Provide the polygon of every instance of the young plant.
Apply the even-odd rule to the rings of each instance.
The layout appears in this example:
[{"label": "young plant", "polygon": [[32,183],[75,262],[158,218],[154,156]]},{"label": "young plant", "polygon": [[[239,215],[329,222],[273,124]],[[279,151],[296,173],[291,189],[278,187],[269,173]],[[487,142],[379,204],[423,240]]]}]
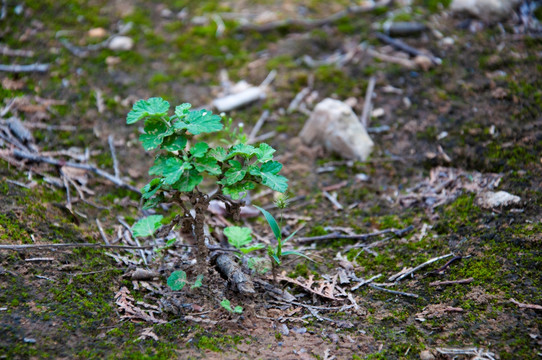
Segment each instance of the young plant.
[{"label": "young plant", "polygon": [[[170,288],[175,291],[179,291],[183,289],[183,288],[187,283],[187,273],[181,270],[177,270],[172,273],[167,279],[167,283]],[[200,274],[196,278],[196,279],[191,287],[191,289],[197,288],[201,287],[204,276]]]},{"label": "young plant", "polygon": [[[208,143],[194,141],[198,135],[218,132],[223,129],[222,118],[206,110],[190,110],[191,105],[187,103],[176,106],[172,115],[169,114],[170,104],[161,98],[152,98],[136,102],[126,118],[129,125],[144,120],[143,133],[139,136],[145,151],[155,150],[159,151],[148,173],[156,177],[141,190],[145,209],[154,207],[161,203],[172,203],[178,205],[182,215],[174,217],[171,223],[164,226],[165,233],[178,225],[193,233],[196,241],[197,274],[204,274],[207,270],[208,249],[206,245],[204,232],[205,214],[211,200],[215,199],[224,201],[228,210],[237,218],[242,204],[240,200],[248,190],[255,188],[256,184],[261,184],[279,192],[284,192],[287,188],[287,179],[279,174],[283,164],[273,160],[274,148],[264,143],[256,147],[243,143],[244,137],[237,136],[236,141],[226,148],[221,146],[211,147]],[[212,195],[204,192],[198,187],[205,179],[209,180],[209,185],[215,185],[216,190]]]},{"label": "young plant", "polygon": [[253,251],[259,250],[264,248],[264,244],[255,244],[251,246],[247,246],[252,242],[251,229],[247,227],[229,226],[224,229],[224,234],[228,239],[228,243],[234,247],[239,250],[244,254],[247,254]]},{"label": "young plant", "polygon": [[243,312],[243,308],[240,306],[235,306],[233,309],[229,300],[225,299],[223,299],[220,304],[223,308],[232,313],[239,314],[240,314]]},{"label": "young plant", "polygon": [[268,254],[271,259],[272,265],[273,276],[276,277],[276,266],[280,266],[282,262],[282,257],[292,255],[300,256],[312,261],[309,257],[297,251],[292,250],[286,251],[282,250],[284,244],[294,236],[297,232],[296,230],[292,233],[285,239],[282,238],[282,232],[281,228],[273,216],[267,211],[261,207],[255,206],[263,214],[271,228],[274,235],[277,241],[276,247],[268,246]]}]

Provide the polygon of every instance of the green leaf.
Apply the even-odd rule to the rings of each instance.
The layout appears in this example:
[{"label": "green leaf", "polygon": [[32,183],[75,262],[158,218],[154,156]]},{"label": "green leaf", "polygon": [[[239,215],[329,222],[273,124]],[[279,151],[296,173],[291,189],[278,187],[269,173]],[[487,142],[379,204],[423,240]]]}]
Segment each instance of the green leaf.
[{"label": "green leaf", "polygon": [[170,106],[168,102],[158,97],[153,98],[149,98],[148,100],[140,100],[135,103],[132,109],[127,116],[127,124],[132,124],[146,117],[151,116],[166,116]]},{"label": "green leaf", "polygon": [[242,157],[249,158],[255,154],[256,149],[253,146],[241,143],[232,147],[228,155],[228,158],[231,158],[237,155],[244,156]]},{"label": "green leaf", "polygon": [[191,147],[190,152],[194,158],[199,158],[203,157],[209,148],[208,144],[207,144],[203,142],[200,142],[195,144]]},{"label": "green leaf", "polygon": [[202,274],[198,274],[194,283],[191,287],[191,289],[198,288],[202,286],[202,282],[204,277]]},{"label": "green leaf", "polygon": [[222,307],[231,312],[233,312],[233,310],[232,310],[230,301],[226,299],[223,299],[220,304]]},{"label": "green leaf", "polygon": [[168,278],[167,281],[167,285],[174,291],[178,291],[182,289],[185,285],[187,276],[185,272],[181,270],[176,270],[178,271],[174,271]]},{"label": "green leaf", "polygon": [[149,199],[144,203],[142,209],[147,210],[155,207],[161,203],[165,200],[163,193],[161,193],[156,196]]},{"label": "green leaf", "polygon": [[177,129],[185,129],[194,135],[197,135],[201,133],[209,133],[221,130],[223,127],[220,116],[211,114],[213,113],[204,109],[202,110],[197,110],[189,112],[182,120],[175,122],[174,127]]},{"label": "green leaf", "polygon": [[283,176],[279,175],[274,175],[270,173],[264,172],[263,171],[260,175],[262,179],[262,184],[272,189],[273,190],[283,193],[287,190],[288,186],[287,181],[289,180]]},{"label": "green leaf", "polygon": [[265,163],[261,166],[261,172],[265,172],[270,173],[275,175],[279,173],[282,168],[282,164],[278,162],[274,161],[270,161]]},{"label": "green leaf", "polygon": [[282,244],[286,243],[289,240],[295,236],[295,235],[298,231],[299,229],[290,234],[287,238],[282,241]]},{"label": "green leaf", "polygon": [[269,212],[262,208],[257,206],[254,206],[263,214],[270,226],[274,234],[276,239],[281,242],[282,237],[281,230],[278,224],[273,216]]},{"label": "green leaf", "polygon": [[139,139],[142,143],[145,150],[151,150],[157,148],[163,141],[164,137],[171,135],[173,133],[173,129],[169,127],[165,122],[159,119],[150,119],[146,120],[144,128],[145,133],[140,135]]},{"label": "green leaf", "polygon": [[233,246],[238,249],[248,244],[252,241],[251,229],[247,227],[229,226],[224,229],[224,234],[228,239],[229,244]]},{"label": "green leaf", "polygon": [[180,159],[175,157],[171,158],[167,159],[163,175],[164,176],[163,183],[171,185],[178,181],[186,170],[193,168],[191,164]]},{"label": "green leaf", "polygon": [[209,149],[208,156],[214,157],[217,161],[221,162],[224,162],[228,157],[226,150],[222,147],[219,146],[215,148],[210,150]]},{"label": "green leaf", "polygon": [[236,306],[233,310],[234,313],[241,314],[243,312],[243,308],[240,306]]},{"label": "green leaf", "polygon": [[241,183],[237,183],[233,185],[224,187],[222,192],[226,195],[230,196],[233,200],[237,200],[241,197],[245,197],[246,193],[242,196],[241,196],[241,192],[242,193],[255,188],[255,187],[254,183],[250,182],[245,182]]},{"label": "green leaf", "polygon": [[164,217],[161,215],[152,215],[145,218],[140,219],[137,223],[132,226],[133,237],[143,237],[150,236],[154,234],[156,230],[162,226],[161,221]]},{"label": "green leaf", "polygon": [[184,103],[175,107],[175,114],[179,119],[183,118],[187,113],[188,115],[189,109],[193,106],[189,103]]},{"label": "green leaf", "polygon": [[240,181],[245,177],[247,170],[243,168],[240,162],[235,160],[230,160],[229,163],[232,167],[226,171],[224,175],[225,176],[221,183],[225,185],[232,185],[235,183]]},{"label": "green leaf", "polygon": [[157,175],[161,176],[163,175],[166,168],[167,168],[166,163],[168,158],[173,157],[170,155],[159,155],[155,158],[155,162],[154,164],[149,170],[149,175]]},{"label": "green leaf", "polygon": [[207,156],[206,157],[197,159],[195,161],[193,164],[196,170],[200,172],[202,172],[206,171],[208,174],[213,175],[220,175],[222,172],[220,166],[218,166],[217,161],[217,160],[211,157]]},{"label": "green leaf", "polygon": [[141,190],[143,199],[147,199],[151,197],[160,189],[161,181],[161,180],[157,178],[152,180],[151,181],[151,182],[144,186]]},{"label": "green leaf", "polygon": [[197,171],[192,169],[183,173],[179,180],[171,186],[175,189],[182,192],[189,192],[193,190],[203,179],[203,178]]},{"label": "green leaf", "polygon": [[247,254],[253,251],[260,250],[266,247],[262,244],[255,244],[255,245],[247,247],[244,247],[239,249],[242,253]]},{"label": "green leaf", "polygon": [[297,251],[286,251],[282,252],[282,254],[283,256],[294,255],[302,257],[307,259],[313,262],[315,262],[314,260],[307,256]]},{"label": "green leaf", "polygon": [[265,143],[260,143],[259,148],[255,150],[255,154],[257,155],[258,160],[260,163],[264,163],[268,161],[273,159],[273,154],[276,150],[274,149],[269,145]]},{"label": "green leaf", "polygon": [[180,134],[174,134],[164,138],[163,142],[161,146],[163,150],[164,149],[170,151],[177,151],[182,150],[186,147],[187,141],[186,137]]}]

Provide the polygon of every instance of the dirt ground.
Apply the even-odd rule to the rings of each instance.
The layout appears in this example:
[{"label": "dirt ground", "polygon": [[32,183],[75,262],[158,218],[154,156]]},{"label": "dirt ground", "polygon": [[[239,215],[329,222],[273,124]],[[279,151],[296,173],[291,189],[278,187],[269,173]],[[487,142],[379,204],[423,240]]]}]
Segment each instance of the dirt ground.
[{"label": "dirt ground", "polygon": [[[299,21],[265,29],[256,27],[285,19],[324,19],[359,2],[281,1],[110,1],[5,1],[0,26],[1,64],[50,64],[44,72],[0,72],[0,246],[0,332],[0,358],[11,359],[382,359],[538,359],[542,357],[542,47],[539,8],[530,16],[531,28],[516,15],[492,24],[450,13],[445,2],[429,0],[384,5],[349,14],[317,26]],[[281,266],[282,280],[274,286],[271,275],[254,275],[256,295],[239,295],[213,267],[202,288],[172,292],[165,282],[174,269],[193,274],[194,252],[180,242],[163,251],[74,246],[62,248],[62,244],[104,244],[104,238],[121,246],[137,245],[130,237],[127,228],[144,215],[139,194],[91,172],[64,166],[66,161],[89,164],[112,175],[117,166],[122,183],[138,189],[147,184],[154,155],[140,147],[137,126],[126,126],[126,116],[135,101],[159,95],[173,104],[187,103],[206,108],[225,91],[224,69],[232,84],[242,80],[258,86],[272,71],[277,71],[265,98],[228,113],[249,132],[266,109],[270,115],[257,135],[267,134],[289,181],[290,206],[283,211],[286,232],[301,229],[290,245],[314,259],[290,258]],[[370,77],[376,80],[368,131],[376,146],[368,161],[348,161],[319,147],[304,146],[298,135],[315,104],[328,97],[348,102],[358,116],[362,113]],[[440,65],[408,56],[379,40],[374,33],[389,21],[417,22],[428,26],[420,33],[398,38],[407,44],[442,59]],[[509,192],[521,199],[507,206],[483,206],[480,198],[488,190]],[[243,219],[238,225],[252,227],[255,238],[267,241],[273,237],[262,216]],[[277,218],[280,213],[273,205],[274,194],[258,188],[251,193],[253,204],[267,206]],[[119,33],[134,40],[129,50],[111,50],[104,41]],[[209,212],[210,231],[218,237],[229,218]],[[18,118],[34,139],[17,140],[9,118]],[[16,156],[21,146],[43,157],[58,159],[57,165]],[[377,233],[358,239],[309,239],[337,232],[348,235]],[[219,305],[223,298],[243,307],[242,314],[232,314]],[[305,87],[310,90],[296,110],[285,110]],[[155,210],[170,221],[177,213],[172,206]],[[273,293],[265,283],[294,295],[295,301]],[[152,276],[134,280],[137,268],[154,271]],[[324,297],[317,286],[330,286],[334,300]],[[429,262],[404,278],[393,276]],[[333,195],[343,210],[332,204],[325,194]],[[28,249],[7,249],[15,245],[34,245]],[[207,142],[220,143],[218,137],[206,137]],[[152,238],[139,245],[154,245]]]}]

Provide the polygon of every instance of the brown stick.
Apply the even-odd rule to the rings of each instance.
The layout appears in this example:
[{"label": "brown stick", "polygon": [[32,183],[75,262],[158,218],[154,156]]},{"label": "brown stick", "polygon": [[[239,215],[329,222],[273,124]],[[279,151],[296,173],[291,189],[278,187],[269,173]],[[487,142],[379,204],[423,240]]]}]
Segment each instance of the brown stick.
[{"label": "brown stick", "polygon": [[521,303],[512,298],[510,301],[511,302],[515,304],[520,308],[524,308],[538,310],[542,310],[542,305],[532,304]]},{"label": "brown stick", "polygon": [[134,192],[140,193],[139,189],[131,185],[127,184],[120,179],[94,166],[86,164],[82,164],[66,161],[59,160],[52,158],[40,156],[17,150],[14,150],[13,153],[16,157],[22,158],[37,162],[43,162],[54,165],[59,166],[65,166],[77,168],[87,170],[93,172],[98,175],[107,179],[112,182],[116,185],[120,187],[125,188]]},{"label": "brown stick", "polygon": [[397,39],[394,39],[388,36],[378,32],[374,34],[379,40],[392,46],[398,50],[403,51],[410,55],[415,56],[425,56],[429,58],[434,64],[439,65],[443,62],[441,59],[432,55],[433,54],[427,54],[420,51],[408,45],[402,41]]},{"label": "brown stick", "polygon": [[9,72],[21,73],[22,72],[39,72],[43,73],[48,71],[50,66],[49,64],[43,64],[38,63],[29,65],[7,64],[0,64],[0,71]]},{"label": "brown stick", "polygon": [[[274,21],[261,25],[253,24],[241,25],[238,29],[242,31],[251,30],[261,32],[268,32],[281,27],[292,26],[300,27],[307,30],[319,27],[333,23],[343,18],[348,15],[357,14],[371,11],[381,4],[373,4],[375,5],[359,6],[351,6],[322,19],[290,19]],[[389,2],[384,2],[385,6]]]},{"label": "brown stick", "polygon": [[326,235],[310,237],[305,237],[296,239],[296,242],[302,243],[306,243],[316,241],[339,239],[364,240],[374,236],[376,236],[388,233],[392,233],[397,236],[401,236],[413,230],[415,228],[411,225],[406,228],[401,230],[391,229],[387,229],[366,234],[354,235],[347,235],[336,233]]},{"label": "brown stick", "polygon": [[472,278],[469,278],[465,279],[456,280],[444,281],[435,281],[430,283],[429,286],[438,286],[456,284],[466,284],[470,283],[475,280]]}]

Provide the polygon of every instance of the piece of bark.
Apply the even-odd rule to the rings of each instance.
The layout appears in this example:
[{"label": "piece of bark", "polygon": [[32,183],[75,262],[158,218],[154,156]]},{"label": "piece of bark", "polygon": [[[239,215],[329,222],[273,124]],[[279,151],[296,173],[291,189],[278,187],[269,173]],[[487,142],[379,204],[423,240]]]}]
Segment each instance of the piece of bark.
[{"label": "piece of bark", "polygon": [[253,283],[249,276],[242,271],[241,267],[237,264],[233,258],[226,254],[219,254],[216,259],[216,265],[220,273],[226,277],[230,282],[234,288],[236,290],[243,294],[254,294],[255,292]]}]

